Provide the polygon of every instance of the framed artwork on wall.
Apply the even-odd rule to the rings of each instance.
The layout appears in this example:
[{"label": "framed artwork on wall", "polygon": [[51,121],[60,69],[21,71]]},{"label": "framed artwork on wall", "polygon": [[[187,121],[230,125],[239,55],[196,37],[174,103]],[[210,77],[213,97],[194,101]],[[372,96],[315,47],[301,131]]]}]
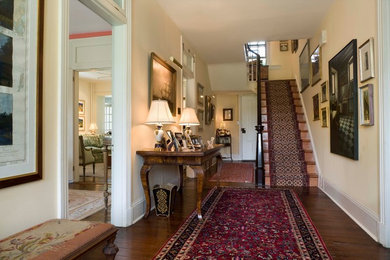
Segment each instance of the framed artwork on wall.
[{"label": "framed artwork on wall", "polygon": [[360,69],[360,81],[363,82],[374,77],[374,42],[373,38],[371,38],[368,40],[359,47],[359,51]]},{"label": "framed artwork on wall", "polygon": [[78,123],[78,127],[79,131],[85,131],[85,117],[83,116],[79,116]]},{"label": "framed artwork on wall", "polygon": [[361,86],[360,89],[360,125],[370,126],[374,125],[374,118],[373,89],[373,85],[371,84],[366,84],[368,85]]},{"label": "framed artwork on wall", "polygon": [[310,84],[310,61],[309,46],[309,42],[308,39],[299,57],[299,63],[301,82],[301,92],[303,92]]},{"label": "framed artwork on wall", "polygon": [[210,125],[212,120],[214,119],[215,110],[215,106],[212,102],[212,100],[211,96],[205,96],[205,125]]},{"label": "framed artwork on wall", "polygon": [[311,83],[313,87],[317,82],[319,82],[321,79],[321,49],[318,45],[317,47],[312,54],[310,58],[311,70]]},{"label": "framed artwork on wall", "polygon": [[323,107],[322,109],[321,107],[321,126],[324,127],[328,127],[328,109],[327,107]]},{"label": "framed artwork on wall", "polygon": [[330,112],[330,126],[331,152],[351,159],[358,160],[358,117],[357,82],[357,40],[355,39],[349,43],[337,54],[329,61],[329,89],[331,90],[330,97],[329,114]]},{"label": "framed artwork on wall", "polygon": [[170,110],[173,116],[177,115],[176,114],[176,70],[162,59],[154,53],[152,51],[150,62],[150,101],[159,99],[163,100],[167,100]]},{"label": "framed artwork on wall", "polygon": [[319,116],[319,95],[317,94],[312,97],[313,101],[313,121],[316,121],[320,119]]},{"label": "framed artwork on wall", "polygon": [[85,115],[85,101],[83,100],[79,100],[78,105],[78,109],[79,115]]},{"label": "framed artwork on wall", "polygon": [[204,110],[200,109],[197,109],[197,116],[200,123],[198,126],[198,131],[202,131],[203,129],[204,115],[203,117],[204,113]]},{"label": "framed artwork on wall", "polygon": [[296,53],[298,49],[298,45],[299,41],[297,40],[291,40],[291,51],[292,53]]},{"label": "framed artwork on wall", "polygon": [[200,84],[198,82],[197,87],[197,101],[200,106],[203,106],[204,104],[204,87]]},{"label": "framed artwork on wall", "polygon": [[223,111],[223,121],[233,121],[233,109],[231,108],[224,108]]},{"label": "framed artwork on wall", "polygon": [[1,6],[2,11],[0,17],[0,155],[0,188],[12,186],[42,179],[42,104],[43,36],[43,0],[33,1],[2,1]]},{"label": "framed artwork on wall", "polygon": [[328,93],[328,86],[327,81],[326,81],[322,83],[321,86],[321,103],[323,103],[329,100],[327,99]]},{"label": "framed artwork on wall", "polygon": [[286,40],[282,40],[284,41],[280,41],[280,51],[283,52],[288,51],[289,47],[288,49],[288,41]]}]

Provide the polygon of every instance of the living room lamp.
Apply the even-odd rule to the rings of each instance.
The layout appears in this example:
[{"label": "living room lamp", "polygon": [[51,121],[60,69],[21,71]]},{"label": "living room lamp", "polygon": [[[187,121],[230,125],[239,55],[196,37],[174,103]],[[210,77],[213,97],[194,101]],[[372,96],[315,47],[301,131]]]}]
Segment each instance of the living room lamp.
[{"label": "living room lamp", "polygon": [[184,108],[179,123],[179,125],[182,125],[186,127],[185,132],[185,136],[187,136],[191,135],[191,131],[190,126],[195,126],[200,125],[200,123],[198,119],[196,114],[195,109],[188,107],[186,108]]},{"label": "living room lamp", "polygon": [[149,124],[156,125],[156,129],[154,132],[156,141],[155,148],[157,149],[161,149],[162,147],[162,140],[164,133],[162,129],[162,125],[165,124],[170,124],[175,123],[175,121],[172,116],[171,112],[169,108],[168,103],[166,100],[153,100],[151,104],[151,105],[148,116],[145,122],[145,124]]},{"label": "living room lamp", "polygon": [[89,129],[91,133],[92,134],[94,135],[94,133],[95,135],[98,129],[97,125],[95,124],[97,123],[91,123]]}]

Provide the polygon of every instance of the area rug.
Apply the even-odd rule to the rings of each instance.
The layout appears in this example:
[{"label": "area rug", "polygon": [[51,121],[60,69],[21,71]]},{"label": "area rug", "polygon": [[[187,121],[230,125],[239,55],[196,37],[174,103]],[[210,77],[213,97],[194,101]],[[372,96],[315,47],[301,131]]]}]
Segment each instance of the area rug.
[{"label": "area rug", "polygon": [[304,159],[304,153],[300,136],[300,132],[296,116],[295,107],[289,81],[269,81],[266,86],[267,109],[268,127],[269,149],[270,175],[271,186],[308,186],[309,180],[306,168],[306,163]]},{"label": "area rug", "polygon": [[179,229],[158,252],[154,259],[332,259],[325,245],[302,205],[292,190],[269,189],[213,188],[203,201],[202,208],[203,221],[198,220],[195,210]]},{"label": "area rug", "polygon": [[[232,163],[224,162],[222,165],[220,176],[220,182],[227,182],[248,183],[253,183],[254,181],[254,163]],[[209,181],[218,181],[218,177],[216,173]]]},{"label": "area rug", "polygon": [[[92,215],[101,210],[105,208],[103,191],[79,190],[69,189],[69,219],[74,220],[80,220]],[[110,196],[109,198],[109,206],[110,204]]]}]

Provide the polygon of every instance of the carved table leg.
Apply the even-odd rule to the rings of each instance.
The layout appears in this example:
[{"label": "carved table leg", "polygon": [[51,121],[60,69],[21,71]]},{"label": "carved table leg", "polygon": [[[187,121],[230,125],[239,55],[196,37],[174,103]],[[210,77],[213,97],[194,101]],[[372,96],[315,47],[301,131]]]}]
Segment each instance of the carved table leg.
[{"label": "carved table leg", "polygon": [[103,252],[105,255],[107,260],[112,260],[114,259],[116,255],[119,250],[118,247],[114,244],[115,238],[115,236],[107,240],[107,243],[103,250]]},{"label": "carved table leg", "polygon": [[222,164],[223,163],[221,154],[219,154],[216,156],[217,162],[217,178],[218,176],[217,183],[218,188],[220,185],[220,179]]},{"label": "carved table leg", "polygon": [[151,204],[151,202],[149,190],[149,180],[148,178],[151,167],[151,165],[146,165],[144,164],[141,169],[140,176],[141,174],[141,179],[144,191],[146,202],[146,208],[144,216],[144,218],[147,218],[150,212]]},{"label": "carved table leg", "polygon": [[183,165],[179,165],[179,171],[180,177],[179,177],[180,179],[179,184],[180,182],[180,187],[179,192],[182,192],[183,188],[183,181],[184,167]]},{"label": "carved table leg", "polygon": [[202,166],[191,166],[191,167],[194,171],[197,177],[197,207],[198,219],[202,219],[201,207],[202,195],[203,188],[204,174],[204,170]]}]

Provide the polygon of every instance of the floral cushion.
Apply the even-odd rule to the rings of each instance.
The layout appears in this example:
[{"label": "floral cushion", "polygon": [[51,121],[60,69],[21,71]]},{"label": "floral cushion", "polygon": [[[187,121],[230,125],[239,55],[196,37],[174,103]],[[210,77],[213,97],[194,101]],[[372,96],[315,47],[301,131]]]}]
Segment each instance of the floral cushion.
[{"label": "floral cushion", "polygon": [[113,228],[112,224],[99,223],[95,222],[58,219],[53,219],[4,239],[0,241],[0,260],[17,259],[61,259],[65,258],[80,247],[87,243],[93,241],[96,237]]}]

